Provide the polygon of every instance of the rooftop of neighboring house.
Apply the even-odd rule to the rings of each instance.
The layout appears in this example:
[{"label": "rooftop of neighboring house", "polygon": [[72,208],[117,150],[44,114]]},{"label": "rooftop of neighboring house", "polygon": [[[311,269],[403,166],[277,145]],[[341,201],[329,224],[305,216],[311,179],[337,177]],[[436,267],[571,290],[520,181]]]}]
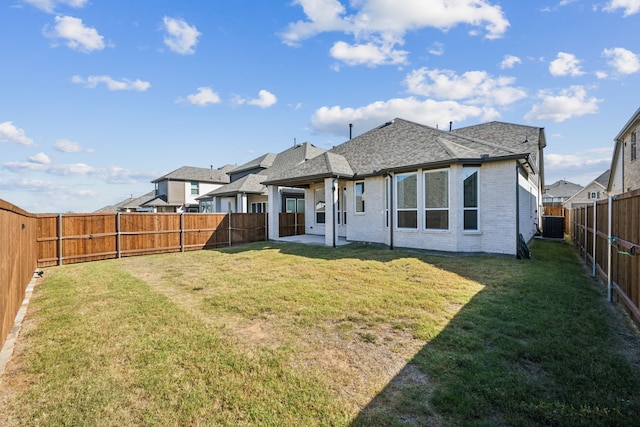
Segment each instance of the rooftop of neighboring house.
[{"label": "rooftop of neighboring house", "polygon": [[232,170],[233,174],[244,171],[255,170],[261,168],[259,171],[252,173],[208,193],[198,198],[199,199],[207,198],[215,196],[226,196],[239,193],[245,193],[262,194],[266,192],[266,187],[262,183],[270,176],[293,168],[326,152],[326,150],[317,147],[310,143],[306,142],[294,146],[277,154],[268,153]]},{"label": "rooftop of neighboring house", "polygon": [[610,170],[607,170],[595,179],[594,182],[596,182],[601,185],[605,188],[607,187],[608,182],[610,174]]},{"label": "rooftop of neighboring house", "polygon": [[562,198],[567,199],[571,197],[577,193],[585,187],[565,180],[559,180],[554,183],[546,186],[545,185],[544,197]]},{"label": "rooftop of neighboring house", "polygon": [[236,165],[226,165],[216,169],[212,168],[203,168],[187,166],[184,166],[150,182],[155,183],[167,180],[178,181],[191,181],[215,183],[229,183],[230,179],[228,173],[237,167]]},{"label": "rooftop of neighboring house", "polygon": [[128,209],[134,209],[138,208],[147,202],[155,197],[155,190],[150,191],[150,192],[138,197],[134,197],[132,196],[114,205],[109,205],[102,208],[96,211],[96,213],[111,212],[116,212]]},{"label": "rooftop of neighboring house", "polygon": [[359,177],[379,175],[388,170],[399,171],[425,167],[437,167],[465,161],[484,162],[511,159],[517,159],[526,167],[538,172],[535,165],[531,160],[536,158],[540,148],[545,145],[542,128],[497,122],[463,128],[453,131],[445,131],[398,118],[360,135],[290,170],[271,175],[267,183],[278,185],[286,185],[302,178],[313,179],[330,176]]}]

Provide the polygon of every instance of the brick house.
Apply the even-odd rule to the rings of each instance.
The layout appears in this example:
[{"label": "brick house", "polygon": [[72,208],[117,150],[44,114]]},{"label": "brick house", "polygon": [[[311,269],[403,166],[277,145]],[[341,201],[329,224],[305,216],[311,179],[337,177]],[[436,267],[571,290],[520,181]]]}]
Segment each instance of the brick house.
[{"label": "brick house", "polygon": [[607,192],[612,195],[618,194],[640,189],[640,162],[638,159],[637,134],[640,130],[640,107],[628,121],[615,138],[615,143],[611,166],[611,171],[607,186]]}]

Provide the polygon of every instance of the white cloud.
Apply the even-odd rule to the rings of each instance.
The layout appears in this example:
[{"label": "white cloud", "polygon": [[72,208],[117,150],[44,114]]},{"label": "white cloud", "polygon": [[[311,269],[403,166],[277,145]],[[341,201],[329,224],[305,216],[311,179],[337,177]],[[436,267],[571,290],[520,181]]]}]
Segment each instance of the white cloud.
[{"label": "white cloud", "polygon": [[66,40],[67,46],[72,49],[87,53],[96,50],[102,50],[105,46],[102,36],[93,28],[84,26],[81,19],[68,16],[55,16],[56,23],[53,31],[49,33],[45,27],[45,34],[52,38],[58,38]]},{"label": "white cloud", "polygon": [[503,60],[499,66],[503,69],[509,69],[513,68],[516,64],[521,64],[522,60],[518,57],[513,55],[505,55],[504,59]]},{"label": "white cloud", "polygon": [[58,5],[65,5],[76,8],[81,8],[86,5],[88,0],[23,0],[25,3],[30,4],[39,9],[49,13],[53,13]]},{"label": "white cloud", "polygon": [[570,154],[545,153],[545,181],[549,184],[561,179],[567,180],[571,182],[583,185],[587,185],[605,171],[610,168],[611,163],[612,147],[603,147],[589,150],[580,151]]},{"label": "white cloud", "polygon": [[284,43],[291,46],[297,46],[304,40],[325,32],[341,32],[354,37],[354,43],[340,42],[335,44],[331,51],[332,56],[350,65],[373,65],[402,63],[406,61],[407,52],[398,50],[394,47],[404,44],[404,35],[409,31],[430,27],[446,31],[459,25],[467,25],[475,29],[469,33],[474,35],[479,27],[485,30],[485,38],[492,39],[500,38],[510,25],[499,5],[492,5],[486,0],[461,0],[454,2],[446,0],[433,0],[426,6],[424,0],[404,0],[401,7],[387,0],[362,0],[350,2],[349,6],[354,10],[354,14],[347,14],[347,10],[340,0],[295,0],[293,4],[301,6],[306,16],[307,20],[290,23],[281,36]]},{"label": "white cloud", "polygon": [[522,89],[513,86],[514,78],[501,76],[493,78],[483,71],[469,71],[457,76],[453,70],[444,70],[421,68],[408,74],[404,82],[408,88],[408,92],[412,94],[451,100],[466,100],[471,104],[494,105],[508,105],[526,96],[526,92]]},{"label": "white cloud", "polygon": [[237,105],[241,105],[246,104],[256,106],[263,108],[268,108],[277,103],[277,97],[269,91],[265,90],[259,90],[258,98],[252,99],[248,99],[236,96],[233,102]]},{"label": "white cloud", "polygon": [[168,34],[164,37],[164,43],[173,52],[184,55],[195,53],[195,46],[198,42],[198,39],[201,34],[195,26],[191,26],[185,20],[174,18],[163,17],[164,29]]},{"label": "white cloud", "polygon": [[570,88],[561,90],[559,94],[554,94],[549,91],[540,91],[537,96],[543,101],[535,106],[523,117],[528,121],[540,121],[551,120],[555,122],[562,122],[570,118],[584,115],[597,113],[598,109],[598,105],[602,100],[592,97],[587,97],[587,92],[583,86],[571,86]]},{"label": "white cloud", "polygon": [[638,55],[627,49],[618,47],[619,48],[604,49],[603,56],[609,58],[608,64],[621,74],[632,74],[640,71],[640,58]]},{"label": "white cloud", "polygon": [[34,141],[30,138],[27,137],[24,130],[13,125],[12,121],[8,121],[0,123],[0,142],[11,142],[19,144],[25,146],[35,146]]},{"label": "white cloud", "polygon": [[613,12],[619,9],[624,9],[624,17],[629,16],[639,12],[640,10],[640,0],[612,0],[602,9],[608,12]]},{"label": "white cloud", "polygon": [[139,79],[134,80],[124,79],[118,81],[106,75],[100,76],[89,76],[86,78],[79,76],[73,76],[71,80],[74,83],[83,85],[88,88],[96,88],[99,84],[103,84],[111,91],[129,90],[138,91],[145,91],[149,89],[151,85],[149,82],[139,80]]},{"label": "white cloud", "polygon": [[443,44],[438,42],[434,42],[430,48],[428,50],[429,53],[435,56],[440,56],[444,54],[445,50],[444,46]]},{"label": "white cloud", "polygon": [[29,160],[30,162],[40,164],[47,165],[45,164],[50,164],[51,162],[49,158],[45,153],[41,152],[40,152],[35,155],[30,157]]},{"label": "white cloud", "polygon": [[359,108],[344,108],[339,106],[327,107],[322,107],[316,110],[311,119],[315,133],[327,135],[345,135],[348,131],[348,124],[352,122],[357,129],[371,129],[395,118],[402,118],[436,127],[440,125],[447,126],[450,121],[461,122],[470,118],[479,118],[483,120],[493,120],[500,116],[494,108],[464,105],[454,101],[419,100],[413,97],[392,99],[387,101],[378,101]]},{"label": "white cloud", "polygon": [[42,157],[36,155],[27,162],[19,162],[17,161],[2,163],[3,168],[15,173],[23,173],[26,171],[35,172],[39,172],[51,175],[70,177],[68,176],[91,177],[110,184],[114,184],[146,182],[158,176],[155,174],[151,174],[147,172],[132,171],[117,166],[105,167],[94,167],[83,163],[63,164],[55,164],[48,162]]},{"label": "white cloud", "polygon": [[[213,91],[210,87],[199,87],[197,93],[189,95],[186,98],[187,102],[195,105],[204,106],[212,104],[216,104],[221,102],[219,95]],[[179,99],[178,102],[182,102]]]},{"label": "white cloud", "polygon": [[75,142],[65,139],[58,139],[54,144],[54,149],[66,153],[89,152],[93,152],[93,149],[85,149],[79,144]]},{"label": "white cloud", "polygon": [[408,52],[401,50],[395,50],[392,44],[380,44],[371,42],[360,44],[350,45],[343,41],[337,41],[330,50],[330,55],[334,58],[348,65],[352,66],[361,65],[374,66],[386,64],[406,64]]},{"label": "white cloud", "polygon": [[575,55],[563,52],[559,52],[556,59],[551,62],[549,66],[549,72],[554,76],[567,76],[567,75],[575,77],[584,74],[580,67],[580,61]]}]

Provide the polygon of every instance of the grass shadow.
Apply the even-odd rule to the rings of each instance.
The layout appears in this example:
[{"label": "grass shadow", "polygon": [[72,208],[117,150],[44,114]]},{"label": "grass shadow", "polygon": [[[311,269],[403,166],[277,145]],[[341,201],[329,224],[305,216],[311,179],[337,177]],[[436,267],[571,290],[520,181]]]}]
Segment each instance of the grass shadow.
[{"label": "grass shadow", "polygon": [[[472,298],[437,336],[427,343],[393,380],[364,408],[353,422],[352,426],[439,425],[636,425],[640,415],[640,381],[637,370],[615,349],[621,344],[612,333],[612,312],[606,304],[602,287],[586,275],[569,245],[556,242],[536,242],[532,249],[533,260],[517,261],[524,274],[507,276],[494,281],[486,281],[486,287]],[[466,274],[458,268],[457,274]]]}]

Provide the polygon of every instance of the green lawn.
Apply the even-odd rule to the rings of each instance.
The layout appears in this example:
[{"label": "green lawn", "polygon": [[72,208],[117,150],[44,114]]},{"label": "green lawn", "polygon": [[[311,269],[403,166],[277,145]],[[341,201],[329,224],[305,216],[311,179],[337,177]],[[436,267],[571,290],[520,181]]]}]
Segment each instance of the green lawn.
[{"label": "green lawn", "polygon": [[35,292],[14,357],[0,380],[0,425],[103,425],[343,426],[348,425],[636,425],[640,415],[640,339],[628,319],[606,302],[604,287],[586,275],[569,244],[537,240],[532,247],[533,260],[517,260],[490,256],[444,257],[357,245],[333,248],[262,242],[228,249],[138,257],[49,268]]}]

